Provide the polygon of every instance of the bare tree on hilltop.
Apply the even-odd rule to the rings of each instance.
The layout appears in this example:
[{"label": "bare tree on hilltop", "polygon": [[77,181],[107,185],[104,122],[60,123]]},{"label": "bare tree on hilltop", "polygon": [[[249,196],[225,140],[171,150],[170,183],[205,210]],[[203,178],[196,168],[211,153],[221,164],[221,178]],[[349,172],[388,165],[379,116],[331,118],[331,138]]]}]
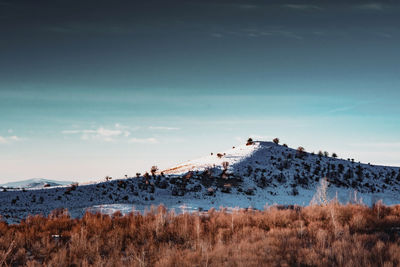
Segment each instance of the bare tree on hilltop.
[{"label": "bare tree on hilltop", "polygon": [[246,145],[249,146],[249,145],[253,145],[254,143],[253,139],[252,138],[248,138]]},{"label": "bare tree on hilltop", "polygon": [[154,165],[155,166],[152,166],[150,171],[153,177],[154,177],[156,172],[157,172],[158,168],[158,167]]}]

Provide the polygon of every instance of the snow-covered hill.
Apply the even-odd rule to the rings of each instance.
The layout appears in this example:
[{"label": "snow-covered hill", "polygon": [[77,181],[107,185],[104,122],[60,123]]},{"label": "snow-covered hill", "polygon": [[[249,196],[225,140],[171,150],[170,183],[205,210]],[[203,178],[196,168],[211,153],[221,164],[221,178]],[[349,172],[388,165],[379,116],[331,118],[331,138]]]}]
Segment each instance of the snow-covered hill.
[{"label": "snow-covered hill", "polygon": [[380,192],[400,189],[400,168],[358,163],[353,160],[346,160],[304,152],[271,142],[255,142],[250,145],[242,145],[223,152],[214,154],[200,159],[189,161],[163,171],[166,174],[170,174],[181,175],[190,171],[195,172],[202,172],[206,170],[213,170],[217,175],[221,175],[224,169],[224,161],[228,166],[226,172],[229,176],[236,176],[241,178],[247,184],[262,188],[279,184],[289,184],[294,188],[299,187],[308,188],[324,177],[328,178],[331,184],[346,188],[352,188],[360,192],[371,193]]},{"label": "snow-covered hill", "polygon": [[337,196],[340,202],[361,201],[369,205],[380,199],[387,204],[400,204],[400,169],[396,167],[378,166],[303,152],[270,142],[255,142],[249,145],[241,145],[224,152],[217,153],[172,167],[159,173],[146,174],[139,177],[89,184],[50,188],[38,190],[4,190],[0,194],[0,214],[10,222],[16,222],[30,214],[46,214],[57,208],[67,208],[73,216],[81,216],[85,210],[108,212],[119,210],[126,212],[132,211],[133,207],[138,210],[143,210],[151,205],[163,204],[170,208],[201,209],[208,209],[212,207],[251,207],[261,209],[267,204],[291,205],[295,204],[308,205],[314,194],[320,180],[326,176],[330,184],[328,192],[330,198]]},{"label": "snow-covered hill", "polygon": [[52,180],[41,178],[34,178],[32,179],[25,180],[19,181],[6,183],[4,184],[0,184],[0,187],[4,188],[13,189],[11,188],[20,189],[38,189],[46,187],[50,187],[68,185],[74,183],[70,181],[62,181]]}]

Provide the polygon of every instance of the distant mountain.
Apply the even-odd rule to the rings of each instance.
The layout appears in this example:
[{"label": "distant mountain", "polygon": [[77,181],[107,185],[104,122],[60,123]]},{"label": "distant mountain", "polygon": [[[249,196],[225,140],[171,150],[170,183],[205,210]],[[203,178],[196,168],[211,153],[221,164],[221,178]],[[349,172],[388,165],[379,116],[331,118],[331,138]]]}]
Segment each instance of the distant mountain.
[{"label": "distant mountain", "polygon": [[[30,214],[49,214],[53,209],[66,208],[74,216],[80,216],[87,210],[111,213],[117,210],[124,212],[149,209],[151,205],[163,204],[169,208],[188,210],[207,210],[213,207],[231,207],[263,209],[265,205],[309,205],[320,185],[321,179],[326,178],[329,185],[324,199],[331,199],[335,197],[342,203],[353,202],[370,205],[381,199],[386,204],[400,204],[400,168],[359,163],[352,160],[340,159],[326,155],[309,153],[301,149],[294,149],[271,142],[257,141],[234,147],[226,151],[214,153],[199,159],[188,161],[154,174],[144,174],[138,177],[62,187],[50,187],[43,190],[10,190],[4,187],[0,192],[0,216],[11,222],[17,222]],[[4,186],[32,188],[43,188],[45,183],[52,185],[72,184],[68,182],[34,179],[17,183],[9,183]]]},{"label": "distant mountain", "polygon": [[41,178],[32,178],[34,179],[30,179],[19,181],[6,183],[4,184],[0,184],[0,187],[13,188],[14,188],[37,189],[46,187],[50,187],[68,185],[74,182],[69,181],[62,181],[52,180]]}]

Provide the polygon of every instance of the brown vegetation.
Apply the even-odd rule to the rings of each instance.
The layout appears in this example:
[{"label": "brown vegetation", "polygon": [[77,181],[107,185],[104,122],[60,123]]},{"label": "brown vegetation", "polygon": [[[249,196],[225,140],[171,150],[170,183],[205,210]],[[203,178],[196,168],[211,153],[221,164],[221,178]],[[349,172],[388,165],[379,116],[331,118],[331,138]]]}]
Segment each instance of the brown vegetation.
[{"label": "brown vegetation", "polygon": [[254,143],[252,138],[248,138],[246,145],[247,146],[255,144]]},{"label": "brown vegetation", "polygon": [[164,207],[154,208],[145,214],[134,213],[124,216],[119,213],[110,216],[86,213],[81,219],[72,219],[63,211],[59,210],[54,212],[47,218],[39,216],[29,217],[18,225],[9,225],[0,221],[0,266],[14,266],[18,265],[39,266],[230,266],[400,266],[400,206],[386,207],[378,203],[373,209],[362,205],[342,205],[331,203],[325,206],[311,206],[303,208],[283,209],[269,207],[265,211],[243,210],[236,210],[232,212],[211,210],[205,213],[185,213],[178,215],[166,211]]}]

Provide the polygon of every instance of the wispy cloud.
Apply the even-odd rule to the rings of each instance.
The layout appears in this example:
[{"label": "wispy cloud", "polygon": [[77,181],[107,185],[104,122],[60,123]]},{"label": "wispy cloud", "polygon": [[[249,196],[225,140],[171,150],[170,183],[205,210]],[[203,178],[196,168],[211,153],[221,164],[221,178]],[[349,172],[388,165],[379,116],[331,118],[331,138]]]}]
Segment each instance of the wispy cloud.
[{"label": "wispy cloud", "polygon": [[114,127],[118,129],[130,129],[131,127],[124,125],[123,125],[119,123],[115,123]]},{"label": "wispy cloud", "polygon": [[65,134],[78,134],[83,132],[85,130],[64,130],[60,133]]},{"label": "wispy cloud", "polygon": [[248,37],[253,38],[261,38],[265,37],[270,38],[276,37],[281,38],[288,38],[292,39],[303,40],[304,38],[303,36],[293,31],[286,30],[282,29],[272,29],[252,28],[248,28],[246,29],[242,29],[235,31],[222,31],[218,33],[212,33],[211,36],[218,38],[224,37],[227,36]]},{"label": "wispy cloud", "polygon": [[393,34],[388,33],[384,32],[376,32],[375,35],[379,37],[386,38],[390,39],[393,38]]},{"label": "wispy cloud", "polygon": [[8,142],[7,141],[6,137],[4,137],[0,136],[0,144],[4,144]]},{"label": "wispy cloud", "polygon": [[167,131],[180,130],[180,128],[175,127],[159,126],[149,126],[148,128],[151,130],[163,130]]},{"label": "wispy cloud", "polygon": [[132,131],[143,130],[144,132],[153,131],[176,131],[181,129],[177,127],[165,126],[144,126],[132,127],[120,124],[121,123],[116,123],[110,127],[101,127],[90,129],[78,129],[64,130],[60,132],[64,135],[75,135],[79,136],[83,140],[94,140],[106,142],[118,142],[145,144],[144,143],[150,144],[154,144],[159,143],[159,140],[154,137],[131,137]]},{"label": "wispy cloud", "polygon": [[134,138],[136,137],[129,139],[129,141],[127,142],[131,143],[148,144],[156,144],[160,142],[155,138]]},{"label": "wispy cloud", "polygon": [[380,3],[374,2],[369,2],[371,3],[360,4],[355,6],[356,9],[364,10],[369,11],[380,11],[384,10],[384,5]]},{"label": "wispy cloud", "polygon": [[354,105],[352,106],[345,106],[332,109],[327,112],[329,113],[334,113],[343,112],[355,109],[358,106]]},{"label": "wispy cloud", "polygon": [[281,6],[289,9],[297,10],[310,11],[322,10],[324,9],[316,5],[300,4],[285,4]]},{"label": "wispy cloud", "polygon": [[298,34],[291,31],[271,31],[269,32],[265,32],[264,35],[275,35],[284,37],[289,38],[300,40],[304,39],[304,37]]},{"label": "wispy cloud", "polygon": [[23,139],[17,136],[13,135],[14,136],[0,136],[0,144],[10,144],[15,142],[22,141]]},{"label": "wispy cloud", "polygon": [[96,129],[74,130],[65,130],[61,133],[66,135],[73,134],[80,134],[82,140],[98,140],[108,142],[116,141],[117,136],[118,137],[129,137],[131,133],[127,130],[115,129],[109,129],[102,127]]},{"label": "wispy cloud", "polygon": [[361,101],[352,105],[344,106],[342,106],[329,110],[328,113],[335,113],[344,112],[348,111],[353,110],[361,106],[367,105],[375,102],[377,101]]}]

